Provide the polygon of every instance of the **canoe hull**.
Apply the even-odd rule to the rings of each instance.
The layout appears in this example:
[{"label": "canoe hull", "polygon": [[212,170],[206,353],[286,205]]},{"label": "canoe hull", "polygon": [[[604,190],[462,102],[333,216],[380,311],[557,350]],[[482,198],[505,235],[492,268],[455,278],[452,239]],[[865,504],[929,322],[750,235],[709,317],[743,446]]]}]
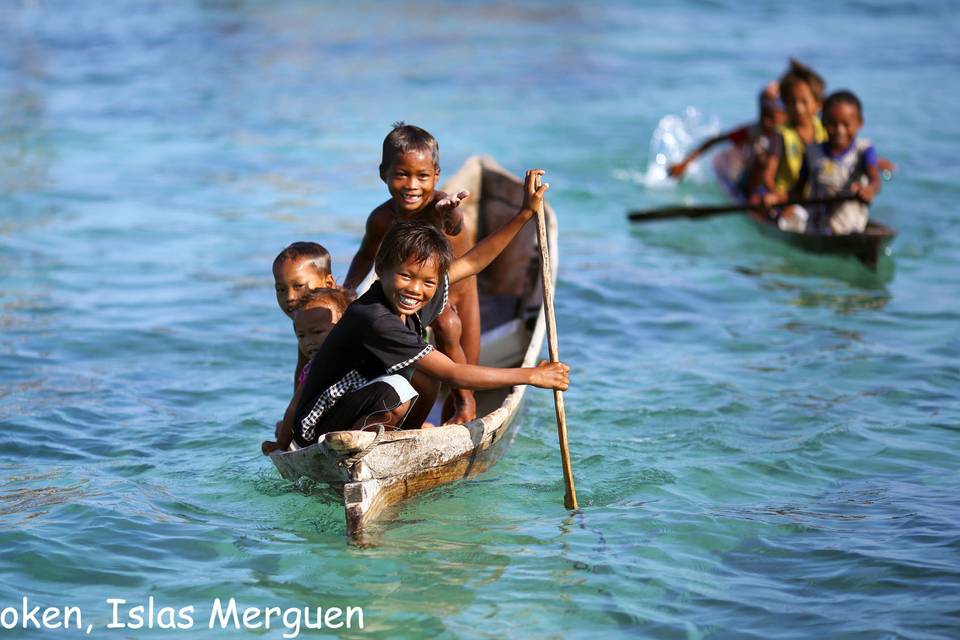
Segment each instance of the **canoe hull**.
[{"label": "canoe hull", "polygon": [[791,232],[782,230],[769,217],[757,212],[751,212],[749,217],[762,234],[804,251],[819,254],[845,255],[854,257],[870,269],[875,270],[879,260],[896,234],[893,230],[878,222],[870,220],[864,232],[845,235],[830,235],[830,236]]}]

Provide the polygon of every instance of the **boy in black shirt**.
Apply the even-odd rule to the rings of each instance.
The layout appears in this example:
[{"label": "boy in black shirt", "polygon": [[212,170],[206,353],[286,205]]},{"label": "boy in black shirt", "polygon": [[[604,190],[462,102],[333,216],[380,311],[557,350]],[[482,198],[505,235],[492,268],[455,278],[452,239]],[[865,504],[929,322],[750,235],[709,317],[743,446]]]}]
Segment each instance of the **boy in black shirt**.
[{"label": "boy in black shirt", "polygon": [[453,260],[449,244],[442,232],[422,223],[397,223],[385,236],[374,264],[380,279],[348,308],[314,357],[309,374],[292,399],[277,434],[278,442],[263,442],[263,453],[287,449],[292,439],[300,448],[314,444],[323,433],[360,428],[376,424],[399,426],[417,396],[410,383],[414,367],[452,386],[474,389],[489,389],[522,384],[565,390],[568,386],[568,367],[561,363],[541,362],[537,367],[503,369],[456,363],[424,341],[423,329],[446,307],[449,286],[486,268],[534,215],[548,186],[533,187],[542,170],[529,170],[526,174],[524,204],[516,216],[496,232],[485,238],[461,258]]}]

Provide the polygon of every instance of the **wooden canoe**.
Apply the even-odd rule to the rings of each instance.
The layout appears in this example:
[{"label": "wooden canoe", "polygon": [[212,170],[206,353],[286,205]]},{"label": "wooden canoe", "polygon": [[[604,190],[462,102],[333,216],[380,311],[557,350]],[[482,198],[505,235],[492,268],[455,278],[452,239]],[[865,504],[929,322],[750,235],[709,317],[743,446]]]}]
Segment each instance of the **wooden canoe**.
[{"label": "wooden canoe", "polygon": [[[863,232],[844,235],[824,235],[786,231],[779,228],[776,222],[761,212],[753,211],[748,214],[752,222],[764,235],[810,253],[853,256],[871,270],[876,270],[879,258],[896,235],[896,231],[874,220],[869,220],[867,227]],[[717,179],[729,197],[735,202],[743,202],[743,197],[730,182],[727,177],[731,173],[726,164],[737,162],[735,155],[738,149],[729,149],[714,156],[713,165]]]},{"label": "wooden canoe", "polygon": [[869,220],[866,228],[863,232],[844,235],[823,235],[785,231],[779,228],[774,220],[762,213],[754,211],[750,213],[750,219],[764,235],[786,243],[804,251],[821,254],[833,254],[853,256],[871,270],[876,270],[879,257],[884,254],[886,247],[897,234],[894,230],[874,220]]},{"label": "wooden canoe", "polygon": [[[381,433],[346,431],[325,434],[317,444],[297,451],[272,453],[270,457],[283,478],[297,482],[302,476],[327,485],[344,498],[347,535],[361,541],[363,531],[387,508],[415,494],[479,473],[492,466],[514,438],[518,423],[516,418],[527,387],[516,387],[476,392],[478,418],[465,424]],[[535,225],[531,221],[501,255],[478,278],[482,323],[481,364],[500,367],[535,366],[544,342],[545,326]],[[450,194],[467,189],[472,195],[464,204],[465,231],[475,241],[500,227],[521,208],[523,196],[522,182],[488,157],[472,157],[442,188]],[[557,229],[554,211],[548,205],[546,209],[552,277],[557,278]]]}]

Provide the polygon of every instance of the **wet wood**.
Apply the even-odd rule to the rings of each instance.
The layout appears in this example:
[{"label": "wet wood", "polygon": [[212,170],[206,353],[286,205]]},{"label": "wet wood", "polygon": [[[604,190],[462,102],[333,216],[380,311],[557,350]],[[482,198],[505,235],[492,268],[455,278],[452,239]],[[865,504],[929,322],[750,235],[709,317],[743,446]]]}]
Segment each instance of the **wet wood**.
[{"label": "wet wood", "polygon": [[[544,207],[540,206],[537,211],[536,223],[540,257],[544,307],[548,340],[550,362],[559,362],[559,353],[558,334],[554,312],[553,293],[556,271],[551,267],[550,252],[547,231],[547,224]],[[578,506],[569,451],[565,410],[562,391],[554,389],[553,392],[565,490],[564,504],[567,509],[576,509]],[[541,187],[539,176],[536,182],[536,188]]]}]

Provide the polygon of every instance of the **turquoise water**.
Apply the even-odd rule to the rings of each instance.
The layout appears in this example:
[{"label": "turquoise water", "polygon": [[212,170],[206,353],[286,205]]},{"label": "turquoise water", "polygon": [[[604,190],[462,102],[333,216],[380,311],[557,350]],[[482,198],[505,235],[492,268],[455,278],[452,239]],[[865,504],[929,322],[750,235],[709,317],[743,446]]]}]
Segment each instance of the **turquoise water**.
[{"label": "turquoise water", "polygon": [[[96,637],[281,637],[285,630],[206,629],[213,599],[235,597],[242,606],[364,607],[364,630],[326,630],[329,636],[401,638],[952,638],[960,635],[960,245],[957,101],[960,97],[960,19],[951,2],[768,3],[752,10],[734,2],[683,1],[659,8],[628,3],[342,3],[210,1],[82,3],[22,0],[0,11],[0,519],[0,607],[77,605]],[[551,395],[532,390],[517,439],[499,464],[484,476],[433,492],[404,507],[369,550],[346,544],[342,510],[318,488],[284,483],[258,449],[288,401],[295,350],[291,328],[274,301],[269,263],[280,248],[299,238],[324,242],[342,279],[369,210],[386,196],[376,172],[382,137],[399,118],[423,125],[438,136],[447,175],[471,154],[487,152],[513,171],[543,165],[560,219],[561,268],[557,299],[562,356],[574,369],[567,410],[581,512],[564,512]],[[678,201],[713,203],[722,197],[703,170],[676,188],[648,178],[650,139],[663,117],[693,107],[722,128],[751,118],[758,88],[781,72],[790,53],[815,65],[833,88],[851,87],[865,100],[866,134],[899,168],[872,210],[900,234],[876,276],[849,260],[805,255],[766,239],[737,216],[629,227],[624,211]],[[144,605],[152,595],[158,607],[196,607],[191,631],[109,629],[112,597]],[[52,637],[59,632],[17,628],[3,637]]]}]

